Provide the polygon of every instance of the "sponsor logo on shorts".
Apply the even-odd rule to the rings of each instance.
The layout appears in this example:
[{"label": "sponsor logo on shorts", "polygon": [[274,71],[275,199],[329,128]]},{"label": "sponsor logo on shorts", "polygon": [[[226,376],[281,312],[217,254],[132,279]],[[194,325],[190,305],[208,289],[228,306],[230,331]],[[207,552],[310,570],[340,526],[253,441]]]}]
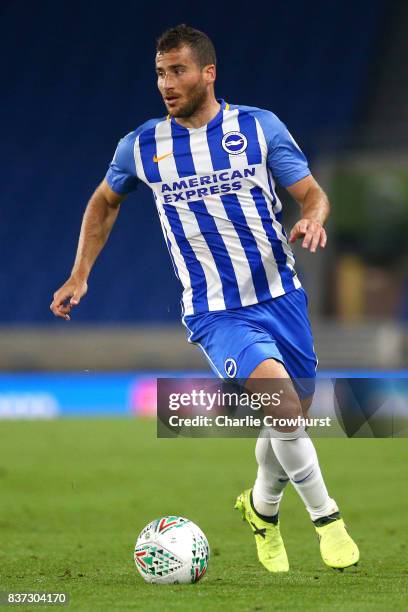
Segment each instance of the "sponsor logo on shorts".
[{"label": "sponsor logo on shorts", "polygon": [[236,376],[237,370],[237,366],[236,361],[232,358],[227,358],[224,363],[224,367],[226,374],[229,378],[233,378]]}]

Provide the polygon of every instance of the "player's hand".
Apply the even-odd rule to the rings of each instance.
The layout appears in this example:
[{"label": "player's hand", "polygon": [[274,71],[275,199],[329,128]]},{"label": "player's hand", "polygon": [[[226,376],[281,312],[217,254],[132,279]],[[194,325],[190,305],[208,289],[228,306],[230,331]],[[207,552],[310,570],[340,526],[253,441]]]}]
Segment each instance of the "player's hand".
[{"label": "player's hand", "polygon": [[54,293],[54,298],[50,306],[51,310],[55,316],[63,318],[68,321],[70,320],[70,314],[73,307],[79,304],[80,300],[86,293],[88,288],[86,281],[74,277],[70,277],[67,282]]},{"label": "player's hand", "polygon": [[289,238],[289,242],[292,243],[298,239],[303,238],[302,247],[309,250],[313,253],[317,251],[318,246],[325,248],[327,241],[327,236],[324,228],[320,223],[306,219],[302,219],[296,223],[292,229]]}]

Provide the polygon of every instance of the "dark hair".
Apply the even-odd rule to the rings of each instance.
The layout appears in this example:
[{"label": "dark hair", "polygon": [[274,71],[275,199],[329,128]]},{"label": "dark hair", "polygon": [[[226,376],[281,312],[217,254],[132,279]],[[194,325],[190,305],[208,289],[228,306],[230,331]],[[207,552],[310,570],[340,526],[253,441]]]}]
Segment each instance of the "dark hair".
[{"label": "dark hair", "polygon": [[203,67],[210,64],[216,64],[216,55],[214,45],[206,34],[185,24],[181,24],[169,29],[162,34],[157,41],[156,49],[158,53],[164,53],[185,45],[190,47],[200,67]]}]

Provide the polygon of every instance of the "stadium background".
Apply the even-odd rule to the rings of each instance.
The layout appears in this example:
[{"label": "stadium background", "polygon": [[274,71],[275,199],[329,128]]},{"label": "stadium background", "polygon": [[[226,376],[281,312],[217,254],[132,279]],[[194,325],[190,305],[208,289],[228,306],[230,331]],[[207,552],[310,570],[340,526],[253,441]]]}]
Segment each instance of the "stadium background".
[{"label": "stadium background", "polygon": [[[310,159],[312,170],[332,198],[333,209],[326,252],[312,256],[295,247],[299,272],[308,291],[321,373],[333,371],[403,376],[407,361],[408,267],[406,240],[408,221],[408,37],[408,4],[402,0],[356,0],[348,2],[269,1],[253,4],[190,3],[87,2],[4,0],[0,4],[2,79],[0,275],[2,294],[0,308],[0,590],[67,590],[72,597],[71,610],[251,610],[294,609],[370,611],[407,606],[406,545],[399,536],[406,519],[406,478],[407,452],[405,439],[316,439],[321,465],[363,554],[360,567],[339,575],[323,567],[311,524],[293,489],[286,492],[281,515],[283,533],[291,562],[291,572],[282,578],[261,573],[248,531],[231,512],[235,495],[252,483],[255,471],[252,440],[156,440],[154,418],[114,418],[149,415],[155,411],[155,381],[158,373],[210,372],[200,351],[187,343],[179,318],[179,290],[149,192],[142,187],[124,203],[116,227],[92,274],[87,295],[69,323],[53,318],[48,308],[53,294],[70,272],[85,202],[104,174],[119,138],[149,117],[165,114],[155,84],[153,65],[155,37],[167,27],[185,21],[210,33],[219,54],[217,94],[229,101],[270,108],[286,122]],[[204,529],[213,551],[208,576],[191,590],[176,586],[157,592],[137,578],[131,552],[138,531],[153,518],[167,513],[188,516]],[[290,226],[299,210],[283,193],[287,205],[285,223]]]},{"label": "stadium background", "polygon": [[[381,0],[335,3],[294,1],[290,3],[275,2],[252,12],[209,10],[199,12],[182,1],[170,13],[157,7],[126,2],[116,11],[108,2],[3,2],[1,8],[1,54],[6,60],[3,70],[2,181],[0,185],[2,216],[0,245],[3,263],[0,274],[3,297],[0,303],[0,368],[6,372],[72,372],[209,371],[199,350],[187,344],[179,318],[180,285],[174,276],[149,191],[143,186],[124,203],[116,226],[91,275],[88,294],[69,323],[53,318],[48,308],[53,292],[66,279],[72,265],[82,213],[88,197],[104,175],[119,138],[150,117],[165,113],[156,88],[153,66],[155,37],[165,28],[184,20],[207,31],[214,41],[218,54],[217,94],[230,101],[270,108],[287,123],[309,158],[313,172],[331,196],[333,206],[327,251],[312,256],[295,247],[300,275],[308,293],[321,369],[403,369],[407,354],[408,274],[406,235],[408,228],[408,181],[406,173],[408,134],[407,40],[408,10],[406,3]],[[45,396],[32,396],[37,384],[39,393],[48,383],[44,378],[15,378],[15,395],[9,395],[11,378],[2,378],[1,410],[4,415],[39,410]],[[286,226],[291,226],[299,210],[283,193]],[[151,393],[150,382],[141,395]],[[28,395],[20,396],[28,383]]]}]

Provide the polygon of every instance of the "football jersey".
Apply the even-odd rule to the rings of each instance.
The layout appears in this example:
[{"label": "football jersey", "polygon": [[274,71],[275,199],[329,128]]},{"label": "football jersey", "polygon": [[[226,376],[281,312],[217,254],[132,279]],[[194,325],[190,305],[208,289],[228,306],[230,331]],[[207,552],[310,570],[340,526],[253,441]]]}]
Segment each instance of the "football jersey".
[{"label": "football jersey", "polygon": [[183,286],[182,306],[183,314],[188,315],[247,306],[280,296],[301,286],[294,268],[294,258],[282,224],[282,205],[276,194],[275,181],[285,188],[310,174],[306,158],[283,123],[272,112],[247,106],[231,105],[219,100],[221,107],[217,115],[207,124],[199,128],[185,128],[171,117],[149,120],[120,141],[106,176],[109,187],[118,194],[126,194],[136,189],[140,181],[146,183],[152,190],[163,233],[176,274]]}]

